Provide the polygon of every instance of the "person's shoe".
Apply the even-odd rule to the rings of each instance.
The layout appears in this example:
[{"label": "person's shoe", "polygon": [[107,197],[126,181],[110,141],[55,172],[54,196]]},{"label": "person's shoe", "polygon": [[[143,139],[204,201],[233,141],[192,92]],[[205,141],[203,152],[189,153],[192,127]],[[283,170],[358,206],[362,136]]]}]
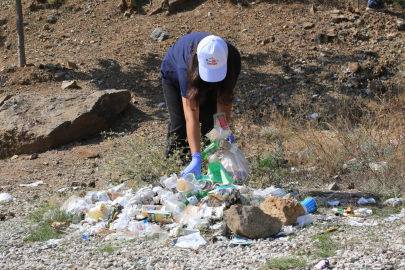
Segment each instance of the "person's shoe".
[{"label": "person's shoe", "polygon": [[368,7],[367,6],[366,11],[377,12],[383,12],[387,11],[386,7],[378,8],[374,8]]},{"label": "person's shoe", "polygon": [[377,12],[383,12],[387,10],[382,0],[368,0],[368,2],[367,6],[366,11]]}]

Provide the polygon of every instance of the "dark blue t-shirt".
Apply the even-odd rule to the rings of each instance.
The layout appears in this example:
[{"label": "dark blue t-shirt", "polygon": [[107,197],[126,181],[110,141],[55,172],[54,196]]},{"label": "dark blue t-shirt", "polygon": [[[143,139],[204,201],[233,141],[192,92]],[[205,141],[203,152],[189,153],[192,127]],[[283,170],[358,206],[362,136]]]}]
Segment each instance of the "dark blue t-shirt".
[{"label": "dark blue t-shirt", "polygon": [[[190,58],[192,51],[202,39],[210,35],[211,34],[205,33],[192,33],[184,36],[179,39],[167,52],[162,62],[160,74],[163,82],[171,85],[180,89],[181,97],[186,97],[188,89],[187,70]],[[235,52],[232,54],[235,58],[234,62],[236,66],[234,70],[235,70],[236,74],[235,79],[239,76],[241,65],[240,53],[238,51],[232,44],[226,41],[228,45],[228,50],[232,50]]]}]

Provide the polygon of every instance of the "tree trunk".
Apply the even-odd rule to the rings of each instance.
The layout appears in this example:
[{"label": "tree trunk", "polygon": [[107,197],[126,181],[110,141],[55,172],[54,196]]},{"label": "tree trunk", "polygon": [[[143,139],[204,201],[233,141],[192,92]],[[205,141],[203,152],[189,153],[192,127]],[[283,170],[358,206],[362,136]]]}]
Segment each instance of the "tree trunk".
[{"label": "tree trunk", "polygon": [[19,66],[21,67],[25,66],[26,62],[25,52],[24,37],[23,20],[22,7],[21,0],[16,0],[17,21],[18,38],[19,58]]}]

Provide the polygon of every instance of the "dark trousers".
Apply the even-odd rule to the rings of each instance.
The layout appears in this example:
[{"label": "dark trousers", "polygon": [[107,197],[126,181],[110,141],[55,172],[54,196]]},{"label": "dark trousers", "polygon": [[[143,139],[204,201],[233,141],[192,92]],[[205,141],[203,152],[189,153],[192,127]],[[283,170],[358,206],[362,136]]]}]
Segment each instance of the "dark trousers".
[{"label": "dark trousers", "polygon": [[[168,125],[167,140],[167,146],[165,152],[165,157],[172,155],[177,150],[181,151],[181,156],[184,156],[190,153],[190,149],[186,140],[187,138],[186,124],[183,107],[182,97],[178,88],[163,82],[163,90],[167,107],[170,115],[170,121]],[[205,102],[199,105],[199,120],[201,125],[200,127],[201,135],[203,136],[210,132],[214,126],[214,121],[213,116],[217,111],[217,91],[211,91],[207,93]]]}]

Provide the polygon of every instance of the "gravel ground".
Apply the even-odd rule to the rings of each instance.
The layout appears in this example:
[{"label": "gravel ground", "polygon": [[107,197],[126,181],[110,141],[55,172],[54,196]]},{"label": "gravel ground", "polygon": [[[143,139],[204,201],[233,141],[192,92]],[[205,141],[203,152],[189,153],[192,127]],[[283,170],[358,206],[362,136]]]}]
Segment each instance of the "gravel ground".
[{"label": "gravel ground", "polygon": [[[372,223],[377,225],[368,227],[363,226],[357,227],[346,224],[343,220],[331,222],[322,221],[322,214],[317,214],[315,223],[307,227],[294,230],[294,234],[274,239],[255,240],[251,246],[229,246],[229,240],[213,242],[209,241],[207,245],[202,247],[195,251],[176,248],[171,245],[172,239],[162,242],[153,239],[119,240],[111,240],[107,241],[101,236],[95,236],[83,241],[79,232],[69,228],[59,244],[49,244],[38,242],[25,242],[30,224],[22,213],[21,215],[1,222],[0,239],[0,268],[5,269],[159,269],[263,269],[267,262],[275,258],[297,258],[307,263],[298,269],[311,269],[322,258],[322,254],[330,254],[330,269],[405,269],[405,218],[400,218],[394,221],[388,222],[384,220],[387,216],[374,215],[366,220],[367,223]],[[29,204],[19,201],[6,205],[0,205],[1,211],[7,211],[23,206],[28,209]],[[322,235],[323,242],[320,242],[320,232],[331,227],[338,227],[337,231]],[[328,209],[323,208],[318,211],[327,213]],[[203,235],[207,241],[211,238],[207,235]]]}]

